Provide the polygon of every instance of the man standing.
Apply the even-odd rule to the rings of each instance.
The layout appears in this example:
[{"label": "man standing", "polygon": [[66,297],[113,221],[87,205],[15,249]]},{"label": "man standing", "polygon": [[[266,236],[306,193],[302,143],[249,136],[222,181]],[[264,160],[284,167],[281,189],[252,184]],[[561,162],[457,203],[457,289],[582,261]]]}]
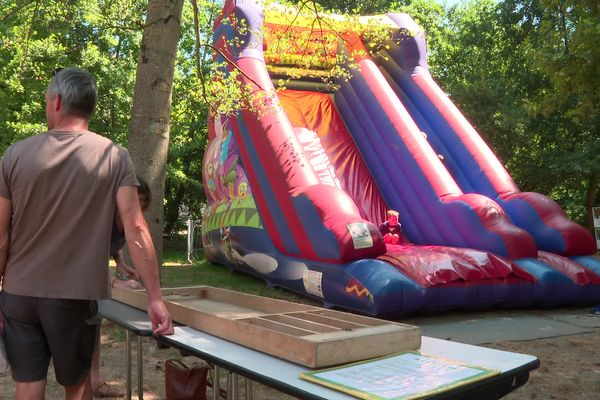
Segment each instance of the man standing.
[{"label": "man standing", "polygon": [[57,381],[64,386],[66,399],[92,399],[89,384],[90,365],[99,329],[96,300],[110,296],[107,267],[112,224],[116,205],[133,259],[148,292],[148,312],[155,334],[173,334],[171,318],[163,302],[159,284],[157,259],[147,226],[139,206],[136,187],[138,183],[127,151],[87,129],[96,104],[97,90],[94,78],[84,69],[70,68],[57,71],[46,92],[46,117],[49,131],[25,139],[8,148],[0,163],[0,274],[3,290],[0,294],[0,323],[18,399],[44,399],[48,367],[52,358]]}]

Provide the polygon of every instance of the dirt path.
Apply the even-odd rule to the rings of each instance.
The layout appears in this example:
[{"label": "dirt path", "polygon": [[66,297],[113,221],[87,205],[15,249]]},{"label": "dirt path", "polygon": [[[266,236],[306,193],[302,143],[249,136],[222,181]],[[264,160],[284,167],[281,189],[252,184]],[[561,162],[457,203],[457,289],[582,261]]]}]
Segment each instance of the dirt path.
[{"label": "dirt path", "polygon": [[531,372],[529,383],[504,398],[508,400],[535,399],[544,400],[548,399],[567,400],[596,400],[600,398],[600,328],[594,332],[570,336],[565,336],[528,341],[512,342],[501,342],[486,346],[497,349],[520,353],[533,354],[540,360],[540,368]]}]

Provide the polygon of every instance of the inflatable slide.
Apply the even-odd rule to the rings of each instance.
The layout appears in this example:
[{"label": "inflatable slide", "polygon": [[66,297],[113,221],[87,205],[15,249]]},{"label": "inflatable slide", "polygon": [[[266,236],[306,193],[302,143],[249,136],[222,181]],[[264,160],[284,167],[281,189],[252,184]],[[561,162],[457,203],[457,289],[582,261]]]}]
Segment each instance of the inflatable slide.
[{"label": "inflatable slide", "polygon": [[[268,285],[279,286],[321,300],[324,305],[392,319],[413,312],[439,312],[451,309],[539,305],[586,304],[600,301],[600,260],[596,258],[593,237],[581,227],[567,220],[559,205],[539,194],[520,192],[500,162],[428,74],[424,34],[408,15],[392,14],[377,17],[390,33],[385,52],[370,53],[361,33],[348,31],[334,34],[296,17],[292,22],[273,18],[253,0],[226,1],[214,32],[215,58],[222,76],[237,76],[241,84],[253,92],[252,103],[230,115],[214,115],[209,118],[209,141],[203,161],[203,178],[208,204],[203,220],[202,234],[206,257],[211,261],[264,279]],[[385,244],[379,229],[389,209],[397,210],[405,238],[398,244]],[[334,65],[344,71],[333,85],[324,83],[318,75]],[[307,71],[302,58],[319,56],[321,67]],[[289,33],[299,33],[295,40],[289,40]]]}]

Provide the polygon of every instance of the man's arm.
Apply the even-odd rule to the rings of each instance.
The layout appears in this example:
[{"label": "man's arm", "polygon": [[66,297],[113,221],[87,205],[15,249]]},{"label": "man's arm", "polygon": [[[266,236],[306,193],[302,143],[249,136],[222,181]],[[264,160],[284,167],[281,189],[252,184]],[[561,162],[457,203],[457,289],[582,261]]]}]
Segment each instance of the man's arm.
[{"label": "man's arm", "polygon": [[117,194],[117,209],[123,225],[125,236],[131,256],[133,262],[140,274],[148,295],[148,312],[154,333],[165,335],[174,333],[171,317],[164,304],[160,287],[158,264],[153,243],[145,220],[141,211],[137,195],[137,189],[133,186],[119,187]]},{"label": "man's arm", "polygon": [[[11,200],[1,197],[0,198],[0,284],[2,284],[8,253],[10,230],[12,208],[12,204]],[[3,317],[0,311],[0,335],[3,331]]]}]

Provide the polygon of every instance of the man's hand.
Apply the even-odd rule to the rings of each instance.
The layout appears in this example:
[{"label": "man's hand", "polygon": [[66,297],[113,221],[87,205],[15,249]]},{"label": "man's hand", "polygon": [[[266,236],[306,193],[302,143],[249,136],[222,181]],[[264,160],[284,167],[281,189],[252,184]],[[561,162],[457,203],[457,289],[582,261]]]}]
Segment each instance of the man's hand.
[{"label": "man's hand", "polygon": [[147,310],[152,324],[152,329],[154,334],[165,335],[170,335],[174,333],[174,330],[170,314],[169,314],[163,301],[149,301]]}]

